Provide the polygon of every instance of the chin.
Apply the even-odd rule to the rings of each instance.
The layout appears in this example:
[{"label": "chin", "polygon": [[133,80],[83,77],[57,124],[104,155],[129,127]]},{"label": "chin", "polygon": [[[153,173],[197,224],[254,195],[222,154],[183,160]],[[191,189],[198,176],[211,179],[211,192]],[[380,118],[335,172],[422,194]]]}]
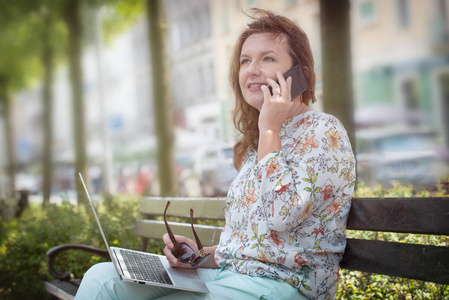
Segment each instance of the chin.
[{"label": "chin", "polygon": [[261,110],[263,104],[263,100],[257,99],[245,99],[246,103],[247,103],[251,106],[255,108],[259,111]]}]

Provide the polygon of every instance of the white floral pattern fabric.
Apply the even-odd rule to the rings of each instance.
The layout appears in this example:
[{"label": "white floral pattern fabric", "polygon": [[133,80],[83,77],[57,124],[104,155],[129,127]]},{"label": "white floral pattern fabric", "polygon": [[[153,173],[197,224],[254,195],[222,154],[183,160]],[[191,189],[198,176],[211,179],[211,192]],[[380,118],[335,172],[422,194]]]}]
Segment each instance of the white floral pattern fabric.
[{"label": "white floral pattern fabric", "polygon": [[355,160],[347,134],[341,123],[333,116],[320,112],[310,111],[285,121],[280,132],[282,151],[272,152],[257,162],[257,150],[249,149],[243,159],[242,168],[230,187],[227,198],[226,221],[215,255],[218,265],[227,269],[252,276],[264,276],[287,282],[298,289],[300,293],[312,299],[334,299],[337,287],[339,264],[346,245],[346,224],[355,185]]}]

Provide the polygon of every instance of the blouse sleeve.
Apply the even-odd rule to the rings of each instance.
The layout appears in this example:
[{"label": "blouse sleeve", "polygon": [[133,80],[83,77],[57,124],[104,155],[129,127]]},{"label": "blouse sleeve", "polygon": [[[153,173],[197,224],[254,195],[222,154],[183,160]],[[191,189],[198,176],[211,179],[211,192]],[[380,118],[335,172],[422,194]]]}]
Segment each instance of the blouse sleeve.
[{"label": "blouse sleeve", "polygon": [[267,155],[257,164],[256,169],[260,191],[259,198],[265,208],[265,213],[269,216],[268,225],[272,230],[283,231],[292,226],[297,226],[322,205],[331,205],[333,198],[352,194],[352,188],[355,183],[355,162],[350,143],[345,130],[339,121],[335,117],[329,116],[325,118],[310,119],[305,121],[303,119],[281,135],[282,151],[276,151]]}]

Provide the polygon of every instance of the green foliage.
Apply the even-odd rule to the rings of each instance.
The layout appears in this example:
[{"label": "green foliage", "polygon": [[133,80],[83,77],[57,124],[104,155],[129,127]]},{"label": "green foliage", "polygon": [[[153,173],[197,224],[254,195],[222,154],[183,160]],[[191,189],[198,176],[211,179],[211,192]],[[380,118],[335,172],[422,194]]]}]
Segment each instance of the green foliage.
[{"label": "green foliage", "polygon": [[0,29],[0,75],[5,82],[9,84],[12,89],[16,89],[23,86],[27,85],[34,76],[41,73],[38,54],[33,46],[38,42],[38,40],[31,29],[35,24],[33,19],[26,19],[21,22],[15,22],[10,24],[6,27]]},{"label": "green foliage", "polygon": [[[22,216],[20,220],[14,219],[6,223],[2,223],[0,235],[5,236],[3,243],[0,247],[0,299],[44,299],[48,296],[44,290],[44,281],[51,279],[47,269],[47,260],[46,253],[51,247],[62,244],[84,244],[104,248],[104,244],[91,211],[86,209],[82,206],[78,208],[66,202],[61,205],[51,205],[43,211],[40,205],[32,205]],[[114,245],[136,249],[140,249],[140,239],[135,236],[133,232],[138,216],[138,200],[134,198],[125,198],[108,198],[97,205],[99,215],[109,240]],[[74,277],[81,278],[90,266],[106,259],[81,251],[73,250],[61,253],[58,257],[56,264],[57,270],[62,271],[70,270]],[[154,243],[150,245],[149,251],[161,253],[161,243]]]},{"label": "green foliage", "polygon": [[[43,242],[45,237],[42,234],[42,228],[35,221],[24,224],[19,223],[19,220],[16,219],[5,224],[5,228],[8,235],[0,257],[0,268],[2,271],[0,274],[0,298],[4,299],[17,299],[22,297],[33,299],[38,299],[43,295],[42,290],[42,285],[38,286],[34,286],[36,282],[41,282],[40,275],[45,274],[43,279],[49,278],[44,272],[45,268],[45,247]],[[32,226],[35,226],[33,230]]]},{"label": "green foliage", "polygon": [[449,286],[432,283],[380,275],[364,273],[355,271],[341,270],[339,288],[337,294],[337,299],[389,299],[393,300],[400,299],[449,299]]},{"label": "green foliage", "polygon": [[0,216],[0,245],[2,245],[4,240],[5,240],[6,236],[6,231],[5,226],[2,219],[1,214]]},{"label": "green foliage", "polygon": [[444,190],[440,187],[436,191],[420,190],[416,190],[410,185],[402,185],[398,182],[392,182],[392,188],[388,189],[382,189],[381,185],[378,185],[372,188],[366,186],[362,183],[359,183],[357,186],[354,197],[431,197],[445,197]]},{"label": "green foliage", "polygon": [[[90,209],[83,206],[77,207],[65,202],[60,205],[52,205],[43,210],[40,205],[32,205],[22,216],[20,220],[16,219],[0,223],[0,299],[47,299],[43,281],[51,279],[47,269],[47,258],[45,253],[54,246],[68,243],[89,245],[104,248],[104,244]],[[400,278],[345,270],[341,270],[337,299],[449,299],[449,286]],[[127,197],[107,197],[97,205],[98,213],[111,245],[135,249],[140,249],[140,240],[133,233],[138,215],[139,202],[137,198]],[[61,253],[56,263],[57,271],[71,271],[73,277],[81,278],[90,266],[105,259],[82,251],[73,250]],[[358,231],[348,231],[348,237],[373,238],[389,241],[438,245],[449,245],[448,237],[390,233],[377,233]],[[370,189],[360,185],[357,190],[357,197],[408,196],[430,196],[429,192],[418,192],[409,187],[395,185],[391,190]],[[148,252],[162,253],[163,246],[161,241],[150,241]],[[200,223],[214,225],[224,225],[208,220]],[[441,191],[432,192],[432,196],[443,196]]]},{"label": "green foliage", "polygon": [[143,15],[144,6],[145,2],[141,0],[124,0],[118,1],[110,0],[105,3],[103,18],[102,20],[104,31],[105,39],[108,44],[112,42],[112,38],[116,35],[133,25],[139,17]]},{"label": "green foliage", "polygon": [[[340,279],[337,294],[337,299],[398,299],[449,299],[449,285],[445,285],[382,275],[372,274],[362,272],[345,270],[343,268],[340,272]],[[347,231],[348,238],[375,239],[386,241],[402,242],[414,244],[424,244],[442,246],[449,246],[449,238],[445,236],[423,235],[381,232],[353,231]],[[428,191],[416,191],[410,186],[406,186],[394,183],[392,188],[387,190],[382,190],[380,186],[372,189],[361,185],[357,186],[356,197],[427,197],[431,196],[440,197],[444,196],[441,190],[435,191],[431,193]]]}]

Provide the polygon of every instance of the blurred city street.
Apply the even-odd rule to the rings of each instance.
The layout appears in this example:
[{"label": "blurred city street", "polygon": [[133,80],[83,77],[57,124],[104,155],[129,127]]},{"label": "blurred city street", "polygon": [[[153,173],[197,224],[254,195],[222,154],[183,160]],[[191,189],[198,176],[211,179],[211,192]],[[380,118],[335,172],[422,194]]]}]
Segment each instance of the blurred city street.
[{"label": "blurred city street", "polygon": [[[439,179],[449,176],[449,44],[448,5],[446,0],[418,1],[365,1],[351,1],[351,60],[353,79],[355,149],[357,153],[359,182],[372,186],[379,184],[390,186],[395,182],[433,188],[438,185]],[[317,102],[312,105],[314,110],[323,110],[323,68],[318,1],[221,1],[199,0],[192,1],[164,0],[164,10],[168,24],[166,33],[167,49],[166,61],[173,131],[174,180],[178,195],[193,195],[223,196],[236,173],[232,165],[232,147],[238,136],[232,121],[234,98],[227,79],[229,58],[235,38],[249,19],[243,12],[254,6],[272,10],[290,18],[301,26],[309,37],[315,61]],[[124,1],[122,5],[129,5],[129,15],[123,16],[112,6],[91,8],[92,12],[84,22],[89,31],[81,55],[83,101],[85,105],[85,142],[87,173],[93,194],[109,193],[114,194],[154,195],[160,193],[159,166],[157,130],[155,124],[155,103],[147,17],[139,4]],[[52,172],[51,183],[51,201],[71,200],[76,194],[75,166],[78,156],[76,146],[81,143],[74,138],[75,129],[70,68],[66,57],[54,70],[52,90],[54,99],[51,112],[47,111],[42,100],[45,81],[42,72],[36,72],[30,84],[20,86],[12,91],[10,113],[11,127],[7,127],[6,118],[0,118],[0,197],[5,197],[12,183],[10,169],[15,167],[15,190],[30,189],[32,201],[39,201],[37,195],[42,195],[45,170],[43,160],[50,151]],[[53,127],[52,141],[45,150],[46,120],[51,120]],[[67,44],[71,37],[60,31],[53,33]],[[112,29],[104,24],[119,24],[120,29]]]}]

